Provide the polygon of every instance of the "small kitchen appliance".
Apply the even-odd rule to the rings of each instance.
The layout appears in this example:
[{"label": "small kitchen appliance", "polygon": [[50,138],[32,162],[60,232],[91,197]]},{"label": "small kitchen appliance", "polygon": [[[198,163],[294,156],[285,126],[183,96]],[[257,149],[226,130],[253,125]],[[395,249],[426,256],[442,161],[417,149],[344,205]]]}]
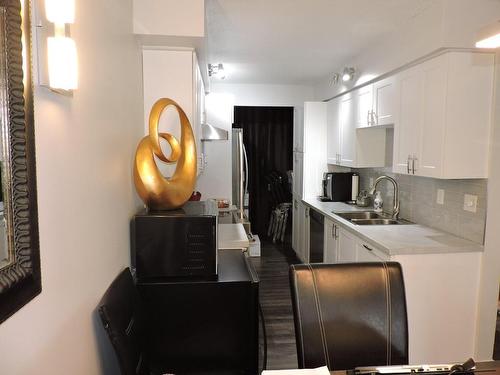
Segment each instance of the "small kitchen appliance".
[{"label": "small kitchen appliance", "polygon": [[168,211],[144,211],[135,215],[132,221],[131,229],[133,261],[138,280],[182,278],[217,279],[217,227],[218,223],[217,208],[215,201],[189,201],[180,209]]},{"label": "small kitchen appliance", "polygon": [[349,172],[330,172],[324,173],[323,182],[323,200],[327,201],[346,202],[355,202],[358,195],[359,187],[359,176],[357,173]]}]

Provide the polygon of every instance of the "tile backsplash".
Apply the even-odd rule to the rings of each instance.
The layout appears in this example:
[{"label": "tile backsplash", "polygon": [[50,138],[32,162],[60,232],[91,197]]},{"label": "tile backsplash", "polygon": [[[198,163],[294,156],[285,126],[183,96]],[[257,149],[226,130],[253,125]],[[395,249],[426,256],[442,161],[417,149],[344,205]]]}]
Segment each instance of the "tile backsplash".
[{"label": "tile backsplash", "polygon": [[[377,177],[384,174],[394,178],[398,182],[400,193],[400,217],[416,223],[426,225],[483,245],[486,217],[487,179],[461,180],[445,180],[396,174],[392,173],[391,168],[365,168],[352,170],[360,174],[360,190],[369,190],[371,177],[374,182]],[[392,213],[393,201],[393,187],[389,181],[381,181],[376,188],[381,191],[384,202],[384,211]],[[478,199],[476,213],[463,210],[465,194],[475,195]],[[436,203],[438,189],[444,189],[444,203],[440,204]]]}]

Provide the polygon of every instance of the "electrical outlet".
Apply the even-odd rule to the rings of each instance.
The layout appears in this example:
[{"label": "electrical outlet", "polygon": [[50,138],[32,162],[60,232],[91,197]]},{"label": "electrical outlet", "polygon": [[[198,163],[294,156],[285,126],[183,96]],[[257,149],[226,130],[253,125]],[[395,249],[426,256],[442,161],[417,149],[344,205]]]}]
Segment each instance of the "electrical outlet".
[{"label": "electrical outlet", "polygon": [[437,194],[436,203],[440,205],[442,205],[444,204],[445,190],[443,189],[437,189]]},{"label": "electrical outlet", "polygon": [[467,211],[475,213],[477,210],[477,205],[478,197],[475,195],[465,194],[464,197],[464,204],[463,208],[466,212]]}]

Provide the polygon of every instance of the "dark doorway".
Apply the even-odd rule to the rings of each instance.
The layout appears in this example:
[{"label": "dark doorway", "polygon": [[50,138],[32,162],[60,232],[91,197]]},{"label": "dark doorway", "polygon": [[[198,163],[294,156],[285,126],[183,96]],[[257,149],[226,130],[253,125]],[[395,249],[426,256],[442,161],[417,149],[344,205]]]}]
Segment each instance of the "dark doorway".
[{"label": "dark doorway", "polygon": [[[293,107],[268,107],[234,106],[234,121],[233,128],[243,128],[243,141],[247,150],[248,164],[249,219],[251,223],[252,231],[262,237],[266,237],[268,228],[271,211],[278,203],[291,202],[292,198],[291,189],[288,179],[288,172],[293,169]],[[281,184],[274,183],[281,180]]]}]

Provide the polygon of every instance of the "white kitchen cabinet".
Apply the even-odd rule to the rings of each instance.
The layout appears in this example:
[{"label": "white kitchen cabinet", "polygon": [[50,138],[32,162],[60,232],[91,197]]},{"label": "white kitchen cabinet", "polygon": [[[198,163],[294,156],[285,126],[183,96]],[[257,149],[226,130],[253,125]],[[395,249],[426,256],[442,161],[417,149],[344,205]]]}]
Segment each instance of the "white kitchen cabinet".
[{"label": "white kitchen cabinet", "polygon": [[374,126],[391,125],[395,123],[397,111],[397,101],[395,100],[396,78],[392,76],[376,82],[362,87],[354,91],[356,111],[356,127],[363,128]]},{"label": "white kitchen cabinet", "polygon": [[322,195],[322,183],[323,173],[328,171],[327,162],[327,103],[323,102],[304,102],[304,143],[303,147],[304,151],[303,158],[303,179],[303,186],[302,197],[310,197]]},{"label": "white kitchen cabinet", "polygon": [[354,98],[351,92],[340,97],[339,115],[340,137],[340,165],[348,167],[354,167],[356,163],[356,126],[354,118],[355,114]]},{"label": "white kitchen cabinet", "polygon": [[[346,167],[384,167],[386,164],[386,129],[373,127],[357,128],[356,123],[356,112],[355,93],[348,93],[332,100],[328,104],[327,153],[327,163],[334,164]],[[339,134],[337,141],[336,134]]]},{"label": "white kitchen cabinet", "polygon": [[357,237],[350,232],[342,228],[338,228],[337,249],[337,262],[341,263],[352,262],[357,262],[357,257],[356,253],[357,249],[356,245],[357,243]]},{"label": "white kitchen cabinet", "polygon": [[353,95],[355,99],[356,125],[357,128],[362,128],[370,126],[373,124],[373,85],[369,84],[358,89],[353,92]]},{"label": "white kitchen cabinet", "polygon": [[323,262],[326,263],[336,263],[338,258],[337,254],[338,234],[338,226],[331,220],[325,217],[324,224],[324,250],[323,255],[324,253]]},{"label": "white kitchen cabinet", "polygon": [[341,142],[340,135],[340,124],[339,119],[340,101],[339,97],[335,99],[333,99],[327,103],[327,160],[328,164],[340,164],[340,146]]},{"label": "white kitchen cabinet", "polygon": [[305,263],[309,262],[309,244],[310,240],[309,237],[310,227],[309,212],[310,208],[305,205],[299,200],[298,205],[298,218],[299,216],[298,232],[297,249],[295,249],[296,254],[301,261]]},{"label": "white kitchen cabinet", "polygon": [[294,114],[293,137],[294,141],[293,152],[303,152],[304,150],[303,146],[304,142],[304,108],[297,106],[294,109]]},{"label": "white kitchen cabinet", "polygon": [[309,214],[309,207],[302,203],[301,198],[297,196],[294,196],[293,201],[293,210],[292,225],[293,229],[292,238],[292,247],[299,259],[303,262],[309,262],[309,233],[310,229]]},{"label": "white kitchen cabinet", "polygon": [[399,84],[399,120],[395,127],[394,132],[393,171],[397,173],[406,174],[411,174],[412,158],[417,152],[418,147],[422,117],[421,107],[423,91],[423,85],[420,67],[413,67],[401,73],[398,78]]},{"label": "white kitchen cabinet", "polygon": [[398,82],[395,76],[392,76],[373,83],[373,92],[372,121],[372,125],[391,125],[395,123],[397,118],[397,104],[396,95]]},{"label": "white kitchen cabinet", "polygon": [[356,244],[356,252],[357,262],[374,262],[389,261],[390,257],[385,253],[378,249],[372,245],[358,238]]},{"label": "white kitchen cabinet", "polygon": [[487,178],[493,89],[494,55],[486,53],[458,52],[449,52],[436,57],[400,73],[398,79],[399,119],[395,128],[393,172],[429,177],[450,179],[465,178]]},{"label": "white kitchen cabinet", "polygon": [[[161,49],[146,49],[142,50],[143,66],[144,122],[145,135],[149,133],[148,125],[150,111],[154,103],[161,98],[170,98],[177,102],[185,112],[191,124],[196,141],[198,161],[198,174],[202,173],[203,163],[201,140],[201,123],[204,111],[204,89],[195,51],[191,50]],[[160,131],[170,133],[180,140],[180,127],[177,113],[167,108],[160,120]],[[158,165],[164,175],[171,176],[176,166],[162,163]]]},{"label": "white kitchen cabinet", "polygon": [[301,152],[294,152],[293,155],[293,194],[299,197],[303,197],[303,176],[304,154]]},{"label": "white kitchen cabinet", "polygon": [[300,198],[298,198],[294,193],[293,198],[292,206],[293,204],[292,219],[292,247],[295,252],[298,253],[299,249],[299,245],[301,241],[300,236],[300,227],[299,206],[299,202]]}]

